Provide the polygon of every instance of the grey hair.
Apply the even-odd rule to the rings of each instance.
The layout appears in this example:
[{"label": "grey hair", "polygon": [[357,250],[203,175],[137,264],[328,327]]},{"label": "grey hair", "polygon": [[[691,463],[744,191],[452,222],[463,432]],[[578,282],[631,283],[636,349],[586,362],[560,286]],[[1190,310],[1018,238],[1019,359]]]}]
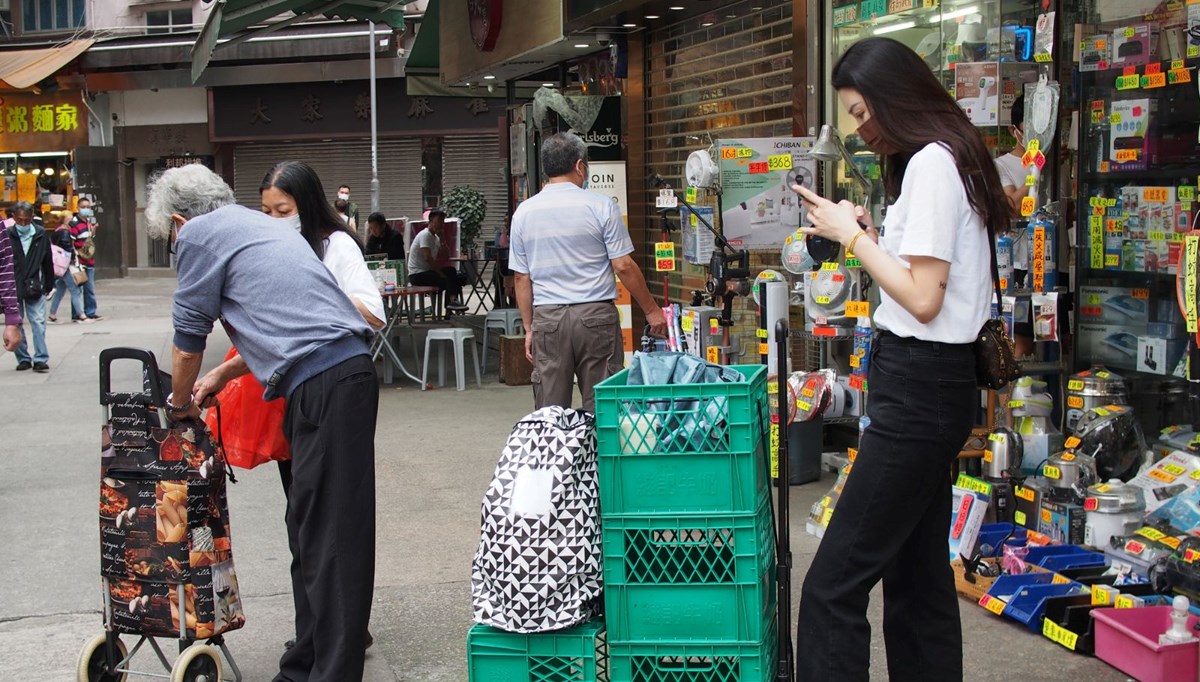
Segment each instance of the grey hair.
[{"label": "grey hair", "polygon": [[33,215],[34,213],[33,207],[31,203],[27,201],[17,201],[11,205],[9,213],[12,215],[21,212],[27,212]]},{"label": "grey hair", "polygon": [[542,142],[541,159],[543,170],[547,177],[559,177],[569,174],[578,161],[587,159],[587,147],[583,140],[578,136],[570,132],[556,133]]},{"label": "grey hair", "polygon": [[154,179],[148,191],[148,200],[144,215],[148,234],[153,239],[168,239],[173,227],[172,215],[177,214],[189,219],[203,215],[236,202],[233,191],[222,178],[201,164],[189,164],[184,166],[165,170]]}]

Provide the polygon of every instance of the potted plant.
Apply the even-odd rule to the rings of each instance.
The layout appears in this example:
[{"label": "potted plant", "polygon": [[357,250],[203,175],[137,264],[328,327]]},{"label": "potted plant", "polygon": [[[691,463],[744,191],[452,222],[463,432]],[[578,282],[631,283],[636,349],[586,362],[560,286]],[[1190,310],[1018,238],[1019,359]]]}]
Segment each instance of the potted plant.
[{"label": "potted plant", "polygon": [[486,199],[482,193],[468,186],[455,186],[444,197],[442,203],[449,217],[458,218],[463,251],[469,253],[474,253],[476,249],[475,241],[479,234],[486,215],[487,205]]}]

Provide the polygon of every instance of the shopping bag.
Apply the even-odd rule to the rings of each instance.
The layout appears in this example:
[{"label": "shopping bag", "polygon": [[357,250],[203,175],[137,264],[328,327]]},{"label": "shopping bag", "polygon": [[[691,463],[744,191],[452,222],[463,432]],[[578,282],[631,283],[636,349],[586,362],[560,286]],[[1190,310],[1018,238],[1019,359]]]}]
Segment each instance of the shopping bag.
[{"label": "shopping bag", "polygon": [[[250,373],[230,381],[216,396],[221,410],[208,409],[205,420],[211,430],[218,438],[230,464],[247,470],[269,461],[287,461],[291,459],[289,447],[283,432],[285,402],[282,398],[267,402],[262,399],[263,387]],[[225,359],[229,360],[237,354],[236,349],[231,349]]]},{"label": "shopping bag", "polygon": [[71,253],[56,244],[51,244],[53,267],[53,271],[56,278],[59,278],[66,274],[71,263],[72,259]]}]

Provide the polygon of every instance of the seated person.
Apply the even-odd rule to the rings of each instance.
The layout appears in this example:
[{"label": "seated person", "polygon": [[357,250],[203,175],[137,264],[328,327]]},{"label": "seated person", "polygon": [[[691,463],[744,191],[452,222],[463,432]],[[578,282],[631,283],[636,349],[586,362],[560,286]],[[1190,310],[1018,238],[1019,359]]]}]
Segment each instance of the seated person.
[{"label": "seated person", "polygon": [[383,213],[375,212],[368,216],[368,236],[365,252],[367,255],[384,253],[388,260],[405,260],[403,235],[388,226]]},{"label": "seated person", "polygon": [[462,308],[462,284],[455,268],[449,266],[438,268],[436,264],[440,257],[449,257],[449,249],[441,240],[442,231],[446,215],[444,210],[440,208],[430,209],[428,226],[414,237],[407,259],[408,279],[410,284],[417,286],[436,286],[447,295],[447,308]]}]

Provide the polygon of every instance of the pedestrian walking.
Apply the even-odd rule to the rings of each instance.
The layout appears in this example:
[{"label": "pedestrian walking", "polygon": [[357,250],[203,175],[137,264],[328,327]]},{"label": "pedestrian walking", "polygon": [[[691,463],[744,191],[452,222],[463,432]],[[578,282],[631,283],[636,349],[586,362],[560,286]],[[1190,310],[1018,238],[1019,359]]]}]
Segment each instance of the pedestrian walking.
[{"label": "pedestrian walking", "polygon": [[635,250],[616,203],[608,197],[584,190],[588,175],[587,148],[582,139],[571,133],[558,133],[542,142],[541,163],[549,179],[547,185],[536,195],[519,204],[512,218],[509,266],[515,274],[516,295],[526,330],[526,355],[534,365],[531,377],[536,409],[552,405],[571,408],[574,383],[578,382],[585,410],[594,412],[594,386],[623,368],[624,352],[619,316],[614,302],[617,296],[615,273],[642,309],[653,334],[662,336],[666,329],[665,316],[648,290],[642,271],[630,255]]},{"label": "pedestrian walking", "polygon": [[91,200],[85,196],[78,199],[76,216],[70,221],[69,228],[74,242],[76,254],[80,264],[84,266],[88,276],[82,285],[84,308],[82,313],[92,320],[100,320],[104,317],[99,314],[95,290],[95,240],[99,230]]},{"label": "pedestrian walking", "polygon": [[[76,323],[89,323],[93,321],[85,315],[85,307],[82,287],[75,282],[72,270],[68,269],[66,273],[56,279],[54,290],[47,317],[50,324],[58,323],[57,313],[61,302],[65,295],[69,293],[72,321]],[[75,251],[74,241],[67,221],[62,220],[60,216],[52,214],[54,218],[53,224],[46,225],[51,237],[51,244],[58,247],[69,254],[73,262],[77,257]]]},{"label": "pedestrian walking", "polygon": [[991,295],[989,231],[1006,229],[1010,211],[994,163],[979,132],[914,51],[893,39],[869,38],[853,44],[833,66],[832,82],[842,106],[858,123],[858,134],[883,160],[883,181],[892,202],[880,233],[873,229],[869,214],[847,201],[833,203],[802,187],[794,187],[808,205],[812,226],[802,232],[838,241],[854,254],[882,291],[874,317],[876,334],[869,366],[868,426],[861,439],[858,457],[802,586],[797,640],[797,679],[807,681],[866,682],[870,672],[870,630],[866,613],[871,589],[882,579],[887,669],[892,680],[957,681],[963,678],[960,614],[947,552],[951,507],[951,467],[971,430],[977,398],[974,341],[989,315]]},{"label": "pedestrian walking", "polygon": [[20,301],[21,317],[29,323],[33,346],[33,355],[29,354],[28,340],[22,324],[20,341],[15,350],[17,371],[32,370],[39,373],[49,372],[49,355],[45,340],[46,322],[46,296],[53,288],[55,281],[50,241],[44,229],[38,225],[33,224],[33,207],[27,202],[16,202],[11,211],[13,223],[7,231],[12,253],[17,292]]},{"label": "pedestrian walking", "polygon": [[[374,442],[378,402],[376,375],[368,350],[373,331],[299,232],[281,228],[279,220],[236,204],[232,190],[213,172],[199,164],[164,170],[150,189],[145,215],[150,236],[164,239],[174,236],[179,285],[174,297],[173,385],[167,408],[174,418],[193,417],[222,389],[223,374],[197,381],[207,338],[217,320],[221,320],[242,358],[233,375],[252,373],[265,388],[264,399],[283,397],[286,402],[284,427],[293,459],[293,474],[287,514],[289,545],[295,549],[292,567],[296,644],[283,655],[275,682],[326,682],[362,679],[365,643],[373,593],[375,550],[375,497]],[[303,306],[293,297],[279,295],[284,291],[303,291]]]}]

